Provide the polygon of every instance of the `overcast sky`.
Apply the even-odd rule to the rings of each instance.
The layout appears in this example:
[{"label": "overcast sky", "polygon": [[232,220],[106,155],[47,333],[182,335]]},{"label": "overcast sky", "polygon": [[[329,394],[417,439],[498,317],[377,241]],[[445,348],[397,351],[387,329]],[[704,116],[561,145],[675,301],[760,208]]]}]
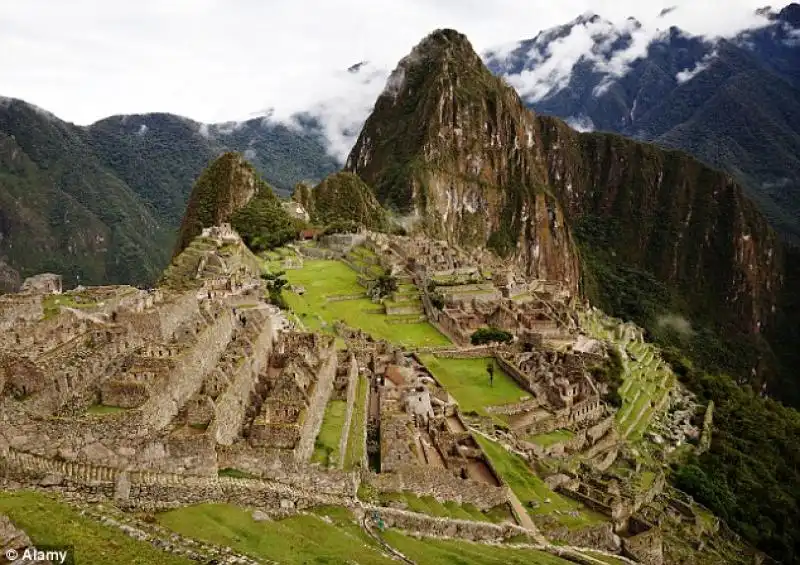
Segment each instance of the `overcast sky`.
[{"label": "overcast sky", "polygon": [[[87,124],[108,115],[160,111],[176,113],[204,122],[239,120],[274,107],[278,118],[318,104],[331,108],[343,104],[361,108],[373,100],[390,69],[425,35],[438,27],[452,27],[468,35],[478,52],[535,36],[538,31],[567,22],[589,10],[617,23],[632,15],[647,25],[665,27],[673,23],[694,34],[727,35],[753,23],[753,10],[764,4],[758,0],[683,1],[631,0],[347,0],[336,1],[314,0],[139,0],[132,2],[117,0],[0,0],[0,95],[25,99],[77,124]],[[359,80],[369,84],[354,92],[353,77],[343,70],[364,59],[372,65]],[[680,7],[665,20],[655,21],[661,9],[676,4]]]}]

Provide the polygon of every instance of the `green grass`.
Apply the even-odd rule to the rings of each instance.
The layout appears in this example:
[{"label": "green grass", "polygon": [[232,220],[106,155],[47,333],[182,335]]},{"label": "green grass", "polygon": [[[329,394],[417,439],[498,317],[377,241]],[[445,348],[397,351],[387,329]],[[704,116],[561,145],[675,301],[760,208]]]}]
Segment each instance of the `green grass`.
[{"label": "green grass", "polygon": [[[549,514],[556,510],[563,512],[579,511],[578,517],[560,514],[555,515],[564,525],[575,527],[600,522],[606,520],[603,516],[586,509],[579,503],[561,495],[550,489],[542,479],[538,477],[522,458],[506,450],[502,445],[475,434],[475,438],[501,478],[514,492],[523,504],[528,506],[530,515]],[[535,502],[539,504],[538,508],[530,508],[529,502]]]},{"label": "green grass", "polygon": [[363,377],[358,377],[358,384],[347,444],[347,449],[344,460],[344,469],[350,470],[360,465],[362,461],[365,447],[364,442],[364,428],[366,424],[366,412],[367,408],[364,401],[365,394],[368,386],[368,380]]},{"label": "green grass", "polygon": [[[252,519],[250,511],[230,505],[220,504],[204,504],[169,511],[157,516],[160,524],[179,533],[208,542],[229,547],[258,559],[272,560],[287,565],[360,563],[366,565],[390,565],[395,563],[380,551],[375,542],[362,531],[347,510],[338,508],[319,507],[314,514],[303,514],[276,521],[257,522]],[[323,516],[329,517],[330,522],[323,520]]]},{"label": "green grass", "polygon": [[568,441],[574,438],[575,434],[569,430],[556,430],[549,433],[530,436],[526,437],[527,440],[543,447],[549,447],[556,444]]},{"label": "green grass", "polygon": [[218,471],[218,476],[222,477],[239,478],[251,479],[258,478],[254,475],[250,473],[238,469],[232,468],[223,468]]},{"label": "green grass", "polygon": [[61,307],[79,309],[93,308],[97,306],[97,302],[77,294],[69,294],[53,295],[52,294],[44,297],[42,301],[43,312],[46,320],[58,314]]},{"label": "green grass", "polygon": [[298,314],[305,325],[311,330],[322,330],[321,320],[327,322],[329,332],[335,321],[340,320],[352,327],[359,328],[379,339],[384,339],[398,345],[413,347],[450,345],[450,341],[427,322],[408,324],[392,324],[384,313],[375,311],[378,306],[367,298],[336,302],[329,302],[325,299],[330,296],[364,293],[365,289],[357,283],[358,274],[341,261],[314,260],[305,262],[303,269],[287,270],[286,277],[290,284],[304,286],[305,292],[302,296],[288,292],[284,293],[288,305]]},{"label": "green grass", "polygon": [[433,565],[565,565],[571,562],[544,552],[533,550],[512,548],[504,546],[480,544],[457,540],[444,540],[429,538],[417,539],[400,533],[394,530],[389,530],[381,534],[385,541],[411,559],[420,564]]},{"label": "green grass", "polygon": [[[486,414],[485,406],[496,406],[517,402],[528,394],[490,358],[462,359],[439,358],[432,354],[424,354],[419,356],[424,364],[458,402],[462,411],[475,411],[481,414]],[[490,386],[486,366],[491,361],[495,368],[493,386]]]},{"label": "green grass", "polygon": [[410,492],[403,492],[399,493],[382,493],[377,495],[377,503],[383,506],[389,506],[390,502],[400,502],[406,504],[408,510],[433,516],[474,521],[490,522],[499,523],[505,521],[514,521],[508,508],[500,507],[493,508],[485,512],[482,511],[470,503],[462,504],[452,501],[440,502],[431,496],[418,496]]},{"label": "green grass", "polygon": [[323,422],[315,443],[315,449],[311,461],[314,463],[319,463],[326,467],[337,464],[339,457],[339,448],[340,440],[343,429],[347,405],[347,401],[337,400],[331,400],[328,404],[325,411]]},{"label": "green grass", "polygon": [[74,560],[76,564],[91,563],[95,565],[148,565],[154,563],[169,565],[188,565],[194,562],[155,549],[148,543],[134,540],[117,529],[103,525],[83,516],[75,509],[57,499],[35,492],[25,491],[0,492],[0,513],[6,514],[16,526],[24,530],[31,538],[34,544],[42,546],[61,546],[68,545],[74,548]]},{"label": "green grass", "polygon": [[87,414],[99,416],[120,413],[126,411],[126,409],[121,407],[109,406],[99,404],[95,404],[88,407],[86,411]]}]

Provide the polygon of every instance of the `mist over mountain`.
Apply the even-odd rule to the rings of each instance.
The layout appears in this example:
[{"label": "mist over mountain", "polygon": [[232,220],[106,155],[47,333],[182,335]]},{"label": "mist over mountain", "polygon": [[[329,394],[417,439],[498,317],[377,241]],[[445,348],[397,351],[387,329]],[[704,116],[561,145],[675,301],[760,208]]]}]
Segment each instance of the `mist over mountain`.
[{"label": "mist over mountain", "polygon": [[748,196],[755,200],[777,229],[790,239],[800,241],[800,28],[797,23],[800,5],[793,4],[779,11],[762,10],[763,25],[726,38],[695,37],[677,28],[651,29],[632,19],[619,26],[590,13],[563,26],[542,32],[512,49],[484,54],[489,68],[509,81],[536,112],[558,116],[580,131],[611,131],[671,148],[684,149],[712,166],[728,171],[745,185]]}]

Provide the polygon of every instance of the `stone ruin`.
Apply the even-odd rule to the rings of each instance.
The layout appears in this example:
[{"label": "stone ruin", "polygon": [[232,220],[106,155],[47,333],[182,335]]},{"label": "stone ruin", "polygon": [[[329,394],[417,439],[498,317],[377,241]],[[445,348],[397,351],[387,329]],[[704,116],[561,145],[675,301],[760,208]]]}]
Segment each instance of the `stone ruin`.
[{"label": "stone ruin", "polygon": [[62,290],[62,276],[50,273],[44,273],[25,279],[21,287],[20,293],[43,294],[61,294]]}]

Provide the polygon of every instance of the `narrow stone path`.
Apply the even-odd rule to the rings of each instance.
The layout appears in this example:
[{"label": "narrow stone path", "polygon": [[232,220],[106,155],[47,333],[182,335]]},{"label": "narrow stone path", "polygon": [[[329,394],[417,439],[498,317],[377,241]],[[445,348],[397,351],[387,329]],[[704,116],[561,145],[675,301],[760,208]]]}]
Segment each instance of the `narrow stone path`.
[{"label": "narrow stone path", "polygon": [[520,526],[531,532],[531,534],[538,543],[545,544],[549,544],[548,540],[541,534],[522,503],[513,491],[509,487],[508,492],[508,498],[516,516]]}]

